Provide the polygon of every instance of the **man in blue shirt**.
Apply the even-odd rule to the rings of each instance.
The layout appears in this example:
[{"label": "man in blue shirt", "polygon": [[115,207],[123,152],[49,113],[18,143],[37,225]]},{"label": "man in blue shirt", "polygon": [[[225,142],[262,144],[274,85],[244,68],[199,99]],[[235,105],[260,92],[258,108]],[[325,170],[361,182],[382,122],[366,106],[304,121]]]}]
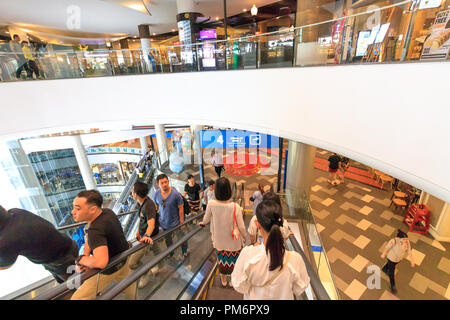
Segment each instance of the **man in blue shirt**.
[{"label": "man in blue shirt", "polygon": [[[184,222],[184,203],[181,195],[175,188],[170,187],[168,178],[166,174],[161,174],[157,177],[157,181],[159,188],[155,193],[153,200],[160,212],[159,219],[160,225],[163,230],[164,231],[174,227]],[[173,243],[173,239],[174,233],[165,236],[167,247],[171,246]],[[182,254],[185,258],[188,254],[187,251],[188,247],[187,242],[182,245]],[[183,235],[179,232],[175,232],[181,237]],[[173,256],[173,251],[170,255]]]}]

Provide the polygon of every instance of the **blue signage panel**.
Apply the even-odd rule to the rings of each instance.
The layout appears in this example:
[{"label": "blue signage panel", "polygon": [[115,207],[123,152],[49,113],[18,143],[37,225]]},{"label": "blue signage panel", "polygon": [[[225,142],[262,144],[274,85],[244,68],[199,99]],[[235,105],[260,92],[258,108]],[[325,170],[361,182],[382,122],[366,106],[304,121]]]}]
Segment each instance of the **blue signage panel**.
[{"label": "blue signage panel", "polygon": [[201,135],[202,147],[215,148],[279,148],[279,138],[275,136],[249,131],[237,130],[202,130]]}]

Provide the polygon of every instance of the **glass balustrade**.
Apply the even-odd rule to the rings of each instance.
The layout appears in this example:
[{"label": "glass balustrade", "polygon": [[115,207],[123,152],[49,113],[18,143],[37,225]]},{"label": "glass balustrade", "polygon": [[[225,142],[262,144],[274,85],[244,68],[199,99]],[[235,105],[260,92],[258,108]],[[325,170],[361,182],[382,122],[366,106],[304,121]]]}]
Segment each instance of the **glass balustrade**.
[{"label": "glass balustrade", "polygon": [[[290,67],[376,63],[394,63],[410,61],[440,61],[447,60],[450,46],[449,34],[448,11],[449,0],[442,1],[440,6],[424,7],[420,2],[413,0],[406,0],[392,4],[385,2],[376,2],[369,6],[350,9],[341,17],[324,21],[315,21],[315,15],[308,15],[302,11],[297,12],[297,20],[310,22],[294,27],[286,28],[273,32],[223,40],[205,40],[201,42],[187,45],[155,46],[145,51],[139,49],[111,50],[34,52],[25,55],[21,52],[11,52],[10,46],[4,45],[0,53],[0,81],[15,81],[37,79],[54,79],[77,78],[163,73]],[[28,64],[32,59],[40,71],[38,76],[23,65]],[[443,19],[447,22],[442,27],[439,23]],[[324,16],[317,14],[318,19]]]}]

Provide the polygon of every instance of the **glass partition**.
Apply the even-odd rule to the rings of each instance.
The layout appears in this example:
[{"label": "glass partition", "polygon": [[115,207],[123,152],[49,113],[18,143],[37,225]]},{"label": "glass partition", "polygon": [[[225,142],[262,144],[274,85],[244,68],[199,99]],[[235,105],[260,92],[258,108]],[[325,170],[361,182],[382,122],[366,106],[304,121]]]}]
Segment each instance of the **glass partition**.
[{"label": "glass partition", "polygon": [[286,189],[285,194],[281,195],[284,218],[288,221],[290,228],[302,248],[310,263],[315,270],[323,286],[332,300],[338,300],[339,296],[338,291],[335,285],[332,272],[318,231],[316,225],[311,209],[306,192],[299,189]]},{"label": "glass partition", "polygon": [[[430,60],[437,61],[447,60],[450,43],[449,6],[450,0],[443,0],[437,5],[425,5],[424,1],[406,0],[392,4],[387,1],[375,1],[368,4],[353,3],[342,7],[316,6],[307,1],[299,5],[296,21],[300,21],[299,26],[265,28],[274,31],[260,34],[257,30],[253,34],[238,38],[228,38],[224,40],[206,40],[193,44],[166,46],[154,46],[148,52],[137,49],[78,51],[60,51],[42,52],[29,47],[26,55],[23,51],[13,53],[11,47],[21,50],[18,46],[4,46],[0,52],[0,81],[12,81],[32,79],[56,79],[128,75],[158,73],[230,70],[253,68],[269,68],[299,66],[312,66],[363,63],[377,63]],[[38,66],[39,74],[34,73],[23,66],[31,63]]]}]

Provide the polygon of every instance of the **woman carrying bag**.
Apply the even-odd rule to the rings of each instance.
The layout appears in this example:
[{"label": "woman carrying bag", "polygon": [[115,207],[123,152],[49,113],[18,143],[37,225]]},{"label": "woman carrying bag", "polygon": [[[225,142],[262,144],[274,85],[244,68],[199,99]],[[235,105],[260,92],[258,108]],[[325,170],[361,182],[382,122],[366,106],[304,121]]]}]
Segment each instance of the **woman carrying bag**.
[{"label": "woman carrying bag", "polygon": [[264,240],[263,244],[255,246],[248,246],[243,249],[237,261],[231,277],[233,286],[235,290],[243,294],[245,300],[293,300],[295,294],[298,298],[308,286],[310,281],[305,264],[300,254],[294,251],[286,251],[285,244],[280,228],[282,224],[281,208],[275,201],[265,200],[256,207],[257,225]]},{"label": "woman carrying bag", "polygon": [[[215,200],[208,201],[205,215],[202,222],[198,223],[201,227],[211,221],[210,227],[213,245],[217,252],[218,265],[221,279],[222,286],[227,286],[227,276],[233,272],[234,266],[242,248],[242,243],[246,242],[246,232],[242,214],[242,208],[237,204],[230,201],[232,194],[230,182],[227,178],[223,177],[216,180],[215,185]],[[231,282],[228,284],[231,286]]]},{"label": "woman carrying bag", "polygon": [[389,241],[381,257],[384,259],[387,255],[387,264],[381,269],[390,277],[390,289],[392,293],[396,294],[397,290],[395,284],[395,266],[405,258],[409,257],[411,263],[411,267],[415,266],[414,260],[412,254],[411,245],[408,238],[407,234],[399,229],[398,230],[397,236]]}]

